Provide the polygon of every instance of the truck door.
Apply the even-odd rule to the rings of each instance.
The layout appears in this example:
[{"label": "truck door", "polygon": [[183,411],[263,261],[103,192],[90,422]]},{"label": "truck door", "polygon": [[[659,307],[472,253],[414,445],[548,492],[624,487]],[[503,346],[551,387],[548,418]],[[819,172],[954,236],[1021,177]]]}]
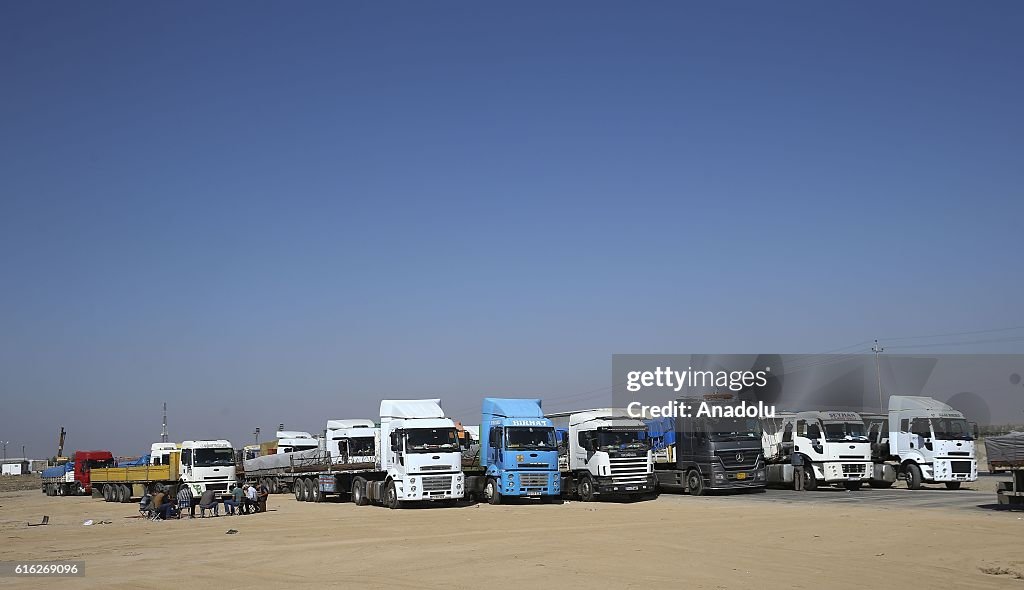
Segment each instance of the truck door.
[{"label": "truck door", "polygon": [[185,481],[192,481],[192,449],[183,449],[181,453],[181,473]]},{"label": "truck door", "polygon": [[490,428],[487,453],[487,463],[501,467],[502,457],[501,449],[502,443],[503,429],[498,426]]}]

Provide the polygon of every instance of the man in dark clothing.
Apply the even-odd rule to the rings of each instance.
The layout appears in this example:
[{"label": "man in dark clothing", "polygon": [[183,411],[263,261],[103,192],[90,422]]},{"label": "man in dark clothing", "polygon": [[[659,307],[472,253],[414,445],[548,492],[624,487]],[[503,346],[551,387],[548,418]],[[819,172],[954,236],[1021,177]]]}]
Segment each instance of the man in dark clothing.
[{"label": "man in dark clothing", "polygon": [[189,509],[189,518],[194,518],[194,496],[190,485],[183,483],[179,485],[179,489],[177,495],[178,509],[179,515],[184,515],[184,510]]},{"label": "man in dark clothing", "polygon": [[201,496],[199,502],[199,506],[201,510],[201,517],[205,519],[205,511],[211,508],[215,517],[219,516],[219,503],[215,493],[212,489],[206,489]]},{"label": "man in dark clothing", "polygon": [[793,474],[795,489],[797,491],[804,491],[805,475],[805,468],[803,455],[795,452],[791,454],[791,463],[793,467]]},{"label": "man in dark clothing", "polygon": [[267,499],[269,495],[269,489],[265,484],[261,484],[259,488],[258,495],[258,511],[262,513],[267,511]]}]

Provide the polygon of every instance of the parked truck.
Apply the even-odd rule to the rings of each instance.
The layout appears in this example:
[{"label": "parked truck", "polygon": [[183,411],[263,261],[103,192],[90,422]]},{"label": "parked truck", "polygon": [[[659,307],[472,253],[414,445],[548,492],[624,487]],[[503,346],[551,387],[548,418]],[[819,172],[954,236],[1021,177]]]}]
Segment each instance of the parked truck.
[{"label": "parked truck", "polygon": [[917,396],[890,396],[888,415],[872,415],[867,417],[873,462],[871,485],[875,487],[890,487],[898,478],[906,481],[908,488],[918,490],[925,483],[943,483],[948,489],[959,489],[962,483],[977,480],[977,463],[972,429],[962,413],[944,403],[929,397]]},{"label": "parked truck", "polygon": [[762,446],[762,429],[759,419],[742,417],[724,417],[726,413],[714,411],[716,407],[736,404],[739,400],[730,394],[715,394],[712,398],[704,399],[685,398],[679,401],[690,407],[706,410],[706,414],[695,411],[683,415],[645,420],[654,458],[654,472],[659,490],[677,490],[700,496],[708,491],[735,490],[763,490],[767,484],[766,467]]},{"label": "parked truck", "polygon": [[[317,441],[317,447],[246,458],[243,463],[245,481],[252,484],[266,486],[270,493],[293,493],[298,501],[319,502],[331,495],[349,494],[352,480],[356,474],[370,472],[376,469],[375,451],[379,431],[372,420],[352,420],[328,420],[324,436]],[[302,446],[315,439],[308,436]]]},{"label": "parked truck", "polygon": [[[558,451],[553,422],[543,416],[540,399],[484,398],[482,406],[482,421],[479,430],[479,452],[475,454],[476,464],[466,468],[466,487],[468,496],[477,496],[492,504],[500,504],[504,498],[518,497],[537,498],[544,503],[551,503],[561,498],[561,479],[558,463]],[[471,431],[467,431],[470,445],[474,443]]]},{"label": "parked truck", "polygon": [[546,414],[554,423],[559,437],[559,463],[562,493],[586,501],[607,497],[643,497],[656,495],[656,488],[651,449],[645,436],[646,426],[641,420],[630,417],[624,409],[601,408],[583,411]]},{"label": "parked truck", "polygon": [[821,485],[840,485],[850,490],[859,490],[871,477],[871,457],[870,444],[865,432],[864,422],[858,413],[843,411],[805,411],[796,413],[778,413],[775,418],[766,418],[763,422],[764,429],[762,444],[767,464],[767,478],[769,483],[792,485],[794,470],[792,464],[792,454],[799,453],[803,458],[806,490],[812,490]]},{"label": "parked truck", "polygon": [[42,474],[42,492],[50,496],[87,495],[92,493],[93,471],[112,466],[116,463],[111,452],[106,450],[97,451],[75,451],[66,463],[45,469]]},{"label": "parked truck", "polygon": [[986,437],[985,444],[989,465],[990,472],[995,473],[1009,472],[1011,479],[1007,481],[1001,481],[997,483],[997,504],[1011,509],[1024,508],[1024,432],[1015,431],[1004,435]]},{"label": "parked truck", "polygon": [[135,498],[139,498],[159,484],[170,487],[189,485],[197,496],[209,489],[218,492],[227,492],[230,485],[236,482],[234,451],[229,441],[225,440],[182,441],[180,448],[168,449],[169,443],[155,443],[151,449],[151,461],[149,465],[124,467],[110,467],[92,470],[93,491],[95,496],[101,497],[108,502],[128,502]]}]

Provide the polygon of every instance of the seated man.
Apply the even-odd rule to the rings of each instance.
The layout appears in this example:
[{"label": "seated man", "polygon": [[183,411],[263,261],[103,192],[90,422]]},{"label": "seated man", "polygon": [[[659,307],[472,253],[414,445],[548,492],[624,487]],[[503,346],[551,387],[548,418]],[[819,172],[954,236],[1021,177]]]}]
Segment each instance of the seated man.
[{"label": "seated man", "polygon": [[248,485],[245,491],[246,499],[246,503],[249,513],[258,512],[258,504],[256,487],[252,485]]},{"label": "seated man", "polygon": [[214,517],[219,516],[219,504],[215,492],[211,489],[206,489],[200,497],[199,505],[201,512],[201,518],[205,518],[205,511],[212,508]]},{"label": "seated man", "polygon": [[234,515],[240,511],[240,504],[242,496],[241,489],[234,485],[231,485],[229,489],[232,497],[224,500],[225,510],[227,515]]}]

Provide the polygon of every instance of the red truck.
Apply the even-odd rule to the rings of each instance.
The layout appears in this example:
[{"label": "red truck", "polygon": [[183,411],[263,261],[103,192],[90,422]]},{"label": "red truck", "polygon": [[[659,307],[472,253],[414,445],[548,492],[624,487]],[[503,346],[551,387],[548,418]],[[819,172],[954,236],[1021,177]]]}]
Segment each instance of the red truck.
[{"label": "red truck", "polygon": [[92,491],[90,479],[90,469],[100,467],[112,467],[116,464],[110,451],[100,450],[102,451],[76,451],[67,463],[45,469],[42,474],[42,492],[49,496],[80,495],[89,495]]}]

